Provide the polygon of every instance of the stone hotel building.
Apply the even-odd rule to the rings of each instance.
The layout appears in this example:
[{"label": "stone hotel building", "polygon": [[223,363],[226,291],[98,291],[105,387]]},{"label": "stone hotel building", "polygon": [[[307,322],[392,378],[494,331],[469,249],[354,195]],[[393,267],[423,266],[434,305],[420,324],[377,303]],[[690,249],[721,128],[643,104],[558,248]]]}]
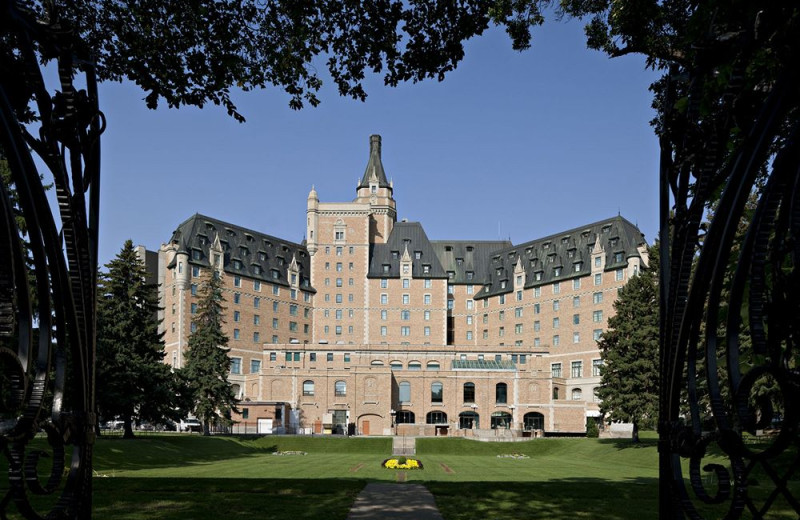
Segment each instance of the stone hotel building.
[{"label": "stone hotel building", "polygon": [[396,203],[381,160],[381,138],[373,135],[366,169],[352,202],[322,202],[313,187],[306,202],[306,239],[302,245],[198,214],[181,223],[159,251],[158,269],[168,364],[182,367],[203,278],[215,269],[223,279],[231,364],[230,379],[242,401],[235,418],[239,431],[270,432],[442,435],[493,437],[582,434],[588,421],[600,415],[596,397],[601,359],[596,343],[612,312],[618,289],[648,263],[645,239],[636,226],[619,216],[516,245],[508,241],[430,240],[420,222],[397,221]]}]

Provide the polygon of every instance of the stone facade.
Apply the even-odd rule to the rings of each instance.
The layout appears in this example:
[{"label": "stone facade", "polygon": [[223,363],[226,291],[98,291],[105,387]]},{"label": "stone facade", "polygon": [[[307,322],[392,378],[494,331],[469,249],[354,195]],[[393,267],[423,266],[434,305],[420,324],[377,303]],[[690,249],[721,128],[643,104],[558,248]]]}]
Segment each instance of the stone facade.
[{"label": "stone facade", "polygon": [[247,431],[278,431],[316,433],[346,432],[368,435],[406,434],[505,437],[520,435],[583,434],[587,418],[600,415],[595,390],[600,384],[597,339],[607,326],[619,288],[647,264],[646,242],[636,227],[620,216],[518,245],[505,241],[430,241],[419,223],[396,221],[396,204],[381,162],[379,136],[371,136],[368,165],[352,202],[321,202],[313,187],[307,199],[307,240],[299,245],[197,214],[181,224],[159,251],[159,277],[168,363],[182,367],[201,280],[215,268],[223,277],[232,372],[230,379],[242,401],[242,413],[233,418]]}]

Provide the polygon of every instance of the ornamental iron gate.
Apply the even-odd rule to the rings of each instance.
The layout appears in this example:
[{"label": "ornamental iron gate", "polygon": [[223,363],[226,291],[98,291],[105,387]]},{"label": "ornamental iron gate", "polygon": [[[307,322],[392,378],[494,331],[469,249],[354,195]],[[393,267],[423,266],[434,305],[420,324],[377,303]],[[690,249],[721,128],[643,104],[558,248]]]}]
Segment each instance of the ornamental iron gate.
[{"label": "ornamental iron gate", "polygon": [[693,43],[693,55],[671,68],[662,83],[661,146],[660,200],[661,312],[661,383],[659,435],[661,519],[765,517],[779,509],[800,514],[798,496],[798,407],[800,403],[798,356],[800,325],[800,174],[798,50],[798,27],[792,27],[791,9],[774,2],[737,20],[710,17],[705,38]]},{"label": "ornamental iron gate", "polygon": [[[96,83],[91,62],[73,53],[73,34],[59,23],[54,7],[43,17],[25,9],[13,0],[0,0],[0,149],[10,168],[9,184],[0,181],[0,376],[3,382],[0,397],[0,442],[9,467],[7,492],[0,502],[0,517],[6,518],[13,505],[26,518],[91,518],[91,464],[95,422],[94,405],[95,306],[99,193],[100,136],[105,122],[98,108]],[[51,204],[37,164],[45,165],[55,201]],[[30,443],[38,431],[46,434],[49,453]],[[50,94],[43,75],[57,72],[58,88]],[[51,458],[45,475],[39,475],[42,458]],[[74,81],[79,70],[85,88],[76,88]]]}]

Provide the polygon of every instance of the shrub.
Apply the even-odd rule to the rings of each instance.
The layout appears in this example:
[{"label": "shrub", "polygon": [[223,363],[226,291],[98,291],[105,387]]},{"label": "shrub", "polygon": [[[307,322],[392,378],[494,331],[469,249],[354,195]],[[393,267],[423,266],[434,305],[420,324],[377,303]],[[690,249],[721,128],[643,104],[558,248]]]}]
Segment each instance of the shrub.
[{"label": "shrub", "polygon": [[588,418],[587,422],[586,433],[587,438],[599,438],[599,430],[598,426],[596,422],[593,418]]}]

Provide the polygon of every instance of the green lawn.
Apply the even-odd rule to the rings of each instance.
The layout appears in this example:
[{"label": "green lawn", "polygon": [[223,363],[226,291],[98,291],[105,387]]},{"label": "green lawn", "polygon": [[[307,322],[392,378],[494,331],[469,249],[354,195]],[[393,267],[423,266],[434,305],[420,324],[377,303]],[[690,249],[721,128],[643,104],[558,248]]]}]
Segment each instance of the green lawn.
[{"label": "green lawn", "polygon": [[[599,518],[618,520],[652,517],[657,508],[657,449],[652,435],[637,446],[627,441],[587,439],[540,439],[516,443],[488,443],[459,439],[417,439],[417,456],[425,464],[422,471],[397,472],[381,468],[381,462],[391,454],[391,439],[272,436],[261,438],[208,437],[181,435],[152,435],[130,441],[117,438],[99,439],[95,451],[95,518],[113,518],[121,520],[215,518],[262,518],[280,520],[323,518],[327,520],[344,519],[356,495],[368,481],[395,481],[400,476],[426,485],[433,493],[446,520],[496,520]],[[275,451],[305,451],[306,455],[274,455]],[[496,457],[519,452],[529,458],[516,459]]]}]

